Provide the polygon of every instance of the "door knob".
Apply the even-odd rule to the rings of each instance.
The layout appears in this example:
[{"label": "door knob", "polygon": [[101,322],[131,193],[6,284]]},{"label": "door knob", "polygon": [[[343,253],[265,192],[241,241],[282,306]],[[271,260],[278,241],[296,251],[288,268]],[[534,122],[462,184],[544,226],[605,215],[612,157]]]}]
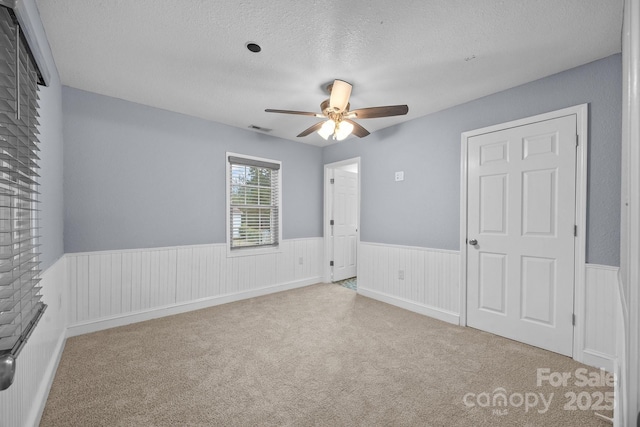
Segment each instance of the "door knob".
[{"label": "door knob", "polygon": [[473,246],[477,245],[478,243],[476,239],[472,239],[468,241],[469,244]]}]

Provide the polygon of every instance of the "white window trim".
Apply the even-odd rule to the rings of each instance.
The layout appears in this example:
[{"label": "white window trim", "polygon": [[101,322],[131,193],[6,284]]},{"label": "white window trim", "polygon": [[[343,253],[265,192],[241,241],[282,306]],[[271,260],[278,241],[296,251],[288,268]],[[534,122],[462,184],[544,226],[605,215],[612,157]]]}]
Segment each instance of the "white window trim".
[{"label": "white window trim", "polygon": [[[226,222],[226,239],[227,257],[235,257],[250,256],[279,253],[283,251],[280,248],[282,240],[282,184],[283,180],[282,161],[231,152],[226,152],[225,158],[226,172],[225,177],[226,199],[226,208],[225,212]],[[231,221],[230,210],[231,206],[230,189],[230,164],[229,160],[229,156],[273,163],[280,165],[278,184],[278,245],[260,248],[252,248],[232,250],[230,239]]]}]

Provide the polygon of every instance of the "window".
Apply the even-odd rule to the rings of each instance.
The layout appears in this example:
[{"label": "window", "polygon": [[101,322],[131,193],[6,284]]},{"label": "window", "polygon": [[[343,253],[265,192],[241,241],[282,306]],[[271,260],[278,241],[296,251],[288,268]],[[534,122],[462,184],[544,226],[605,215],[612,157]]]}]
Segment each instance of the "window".
[{"label": "window", "polygon": [[227,218],[228,244],[229,251],[237,254],[250,249],[277,248],[280,240],[280,185],[281,163],[277,161],[227,153],[227,168],[228,184],[227,189],[228,201]]},{"label": "window", "polygon": [[15,371],[14,362],[46,308],[41,300],[39,281],[40,268],[38,248],[38,211],[36,207],[38,196],[38,159],[37,120],[39,72],[22,35],[13,11],[0,6],[0,56],[2,67],[0,74],[0,391],[11,385]]}]

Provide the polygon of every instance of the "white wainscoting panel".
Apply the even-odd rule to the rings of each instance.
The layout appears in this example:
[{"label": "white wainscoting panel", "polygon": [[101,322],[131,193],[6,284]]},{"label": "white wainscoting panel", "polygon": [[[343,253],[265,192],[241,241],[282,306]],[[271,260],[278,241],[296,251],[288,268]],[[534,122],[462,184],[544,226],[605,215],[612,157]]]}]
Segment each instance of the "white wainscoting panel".
[{"label": "white wainscoting panel", "polygon": [[13,384],[6,390],[0,392],[0,426],[34,426],[38,425],[64,346],[67,320],[66,316],[67,310],[65,306],[67,299],[65,281],[65,261],[63,257],[41,274],[41,281],[43,300],[48,306],[42,318],[23,349],[16,360],[16,373]]},{"label": "white wainscoting panel", "polygon": [[614,361],[616,357],[616,322],[618,314],[618,267],[607,266],[592,264],[587,264],[585,277],[584,338],[583,362],[588,365],[605,368],[608,372],[614,372]]},{"label": "white wainscoting panel", "polygon": [[227,257],[226,244],[218,244],[176,247],[67,254],[67,267],[70,302],[68,335],[72,336],[98,330],[242,299],[321,282],[322,250],[323,238],[308,238],[281,241],[279,252],[241,256]]},{"label": "white wainscoting panel", "polygon": [[626,309],[626,304],[623,295],[623,286],[619,270],[615,304],[616,314],[615,326],[616,334],[615,338],[616,346],[616,358],[614,361],[614,367],[612,372],[617,376],[614,385],[614,427],[623,427],[629,424],[627,420],[628,414],[626,410],[628,405],[627,399],[628,393],[628,387],[626,373],[628,372],[627,361],[626,325],[628,317]]},{"label": "white wainscoting panel", "polygon": [[[370,297],[455,324],[459,324],[459,294],[460,296],[459,265],[460,259],[459,252],[424,248],[361,242],[358,255],[358,293]],[[400,279],[400,271],[403,271],[404,278]]]}]

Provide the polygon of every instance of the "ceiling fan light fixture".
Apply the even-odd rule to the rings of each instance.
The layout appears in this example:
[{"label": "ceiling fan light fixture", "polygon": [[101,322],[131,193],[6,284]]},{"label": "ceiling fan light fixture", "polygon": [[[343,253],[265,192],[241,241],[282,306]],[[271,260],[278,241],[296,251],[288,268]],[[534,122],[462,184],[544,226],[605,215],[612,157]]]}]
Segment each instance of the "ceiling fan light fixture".
[{"label": "ceiling fan light fixture", "polygon": [[334,121],[330,119],[330,120],[325,121],[322,126],[317,132],[322,138],[326,140],[333,134],[334,134],[336,126]]},{"label": "ceiling fan light fixture", "polygon": [[341,121],[336,127],[335,129],[334,138],[339,141],[341,141],[348,137],[352,132],[354,127],[351,123],[343,121]]},{"label": "ceiling fan light fixture", "polygon": [[330,93],[330,98],[322,102],[320,106],[322,113],[315,113],[302,111],[271,109],[265,109],[265,112],[290,114],[310,116],[328,119],[323,122],[317,122],[296,136],[304,137],[316,132],[326,141],[331,135],[333,140],[342,141],[352,134],[359,138],[367,137],[371,133],[352,119],[365,119],[406,115],[408,111],[408,105],[397,105],[361,108],[351,111],[349,100],[352,88],[350,83],[337,79],[326,88]]},{"label": "ceiling fan light fixture", "polygon": [[346,110],[349,100],[352,88],[351,84],[342,80],[335,80],[333,84],[331,89],[330,100],[330,106],[337,112],[341,112]]}]

